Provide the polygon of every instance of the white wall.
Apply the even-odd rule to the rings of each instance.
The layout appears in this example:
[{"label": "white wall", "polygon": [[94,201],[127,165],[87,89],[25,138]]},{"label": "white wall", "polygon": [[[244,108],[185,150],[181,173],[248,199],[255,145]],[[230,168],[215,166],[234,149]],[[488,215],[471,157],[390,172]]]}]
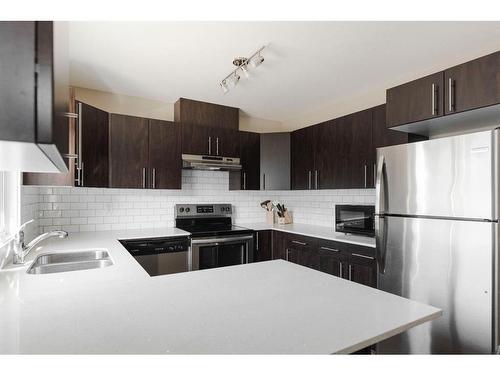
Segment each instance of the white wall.
[{"label": "white wall", "polygon": [[[78,87],[74,87],[75,91],[75,99],[96,107],[108,112],[141,117],[151,118],[169,121],[174,121],[174,103],[171,103],[131,96]],[[240,130],[251,131],[261,133],[287,131],[281,122],[253,117],[248,116],[242,111],[240,111]]]},{"label": "white wall", "polygon": [[234,223],[241,224],[265,221],[265,212],[259,205],[265,199],[279,200],[287,206],[292,214],[294,222],[334,227],[334,207],[336,203],[374,204],[374,189],[295,191],[228,191],[228,172],[214,172],[183,170],[182,190],[105,189],[97,188],[43,187],[37,188],[23,187],[23,218],[27,220],[28,216],[38,217],[39,231],[62,229],[70,232],[174,226],[174,204],[179,203],[232,203],[234,211]]}]

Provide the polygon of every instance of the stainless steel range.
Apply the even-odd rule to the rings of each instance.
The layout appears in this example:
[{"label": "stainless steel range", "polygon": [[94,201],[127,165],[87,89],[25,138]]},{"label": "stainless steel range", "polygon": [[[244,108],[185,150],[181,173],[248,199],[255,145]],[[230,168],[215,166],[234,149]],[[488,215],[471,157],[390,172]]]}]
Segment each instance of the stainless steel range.
[{"label": "stainless steel range", "polygon": [[253,262],[254,254],[254,232],[255,231],[232,225],[232,208],[231,204],[177,204],[175,208],[175,217],[176,227],[191,233],[191,244],[188,259],[188,270],[199,270],[248,263]]}]

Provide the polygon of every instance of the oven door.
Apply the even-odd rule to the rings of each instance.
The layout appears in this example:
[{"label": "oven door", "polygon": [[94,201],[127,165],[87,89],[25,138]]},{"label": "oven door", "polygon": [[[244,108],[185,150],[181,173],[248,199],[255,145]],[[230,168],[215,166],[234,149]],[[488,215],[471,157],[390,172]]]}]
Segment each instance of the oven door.
[{"label": "oven door", "polygon": [[191,253],[189,258],[190,262],[189,267],[190,270],[199,270],[220,267],[242,264],[253,262],[253,234],[243,235],[219,237],[192,238],[191,243]]}]

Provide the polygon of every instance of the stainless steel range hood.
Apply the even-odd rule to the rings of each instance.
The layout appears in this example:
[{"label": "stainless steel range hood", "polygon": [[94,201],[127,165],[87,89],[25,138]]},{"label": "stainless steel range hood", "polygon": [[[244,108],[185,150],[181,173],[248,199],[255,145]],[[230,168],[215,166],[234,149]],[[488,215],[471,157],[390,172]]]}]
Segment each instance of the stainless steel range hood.
[{"label": "stainless steel range hood", "polygon": [[57,148],[54,144],[41,144],[26,142],[8,141],[0,140],[0,171],[7,171],[37,172],[46,173],[67,173],[68,169],[62,157]]},{"label": "stainless steel range hood", "polygon": [[182,154],[183,169],[188,169],[205,170],[216,171],[230,171],[241,170],[240,160],[239,158],[235,158],[218,156],[202,155]]}]

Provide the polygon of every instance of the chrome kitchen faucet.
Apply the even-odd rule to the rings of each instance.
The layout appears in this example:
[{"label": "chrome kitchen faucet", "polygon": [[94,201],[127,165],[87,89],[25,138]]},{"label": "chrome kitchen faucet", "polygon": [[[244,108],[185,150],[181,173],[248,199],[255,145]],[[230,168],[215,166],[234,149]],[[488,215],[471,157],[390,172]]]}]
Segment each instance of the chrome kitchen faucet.
[{"label": "chrome kitchen faucet", "polygon": [[20,226],[13,238],[12,244],[14,252],[13,257],[13,264],[25,264],[25,258],[36,245],[45,240],[53,237],[64,238],[68,236],[68,232],[60,230],[56,230],[44,233],[38,236],[26,245],[25,246],[24,239],[24,228],[29,224],[33,222],[33,219]]}]

